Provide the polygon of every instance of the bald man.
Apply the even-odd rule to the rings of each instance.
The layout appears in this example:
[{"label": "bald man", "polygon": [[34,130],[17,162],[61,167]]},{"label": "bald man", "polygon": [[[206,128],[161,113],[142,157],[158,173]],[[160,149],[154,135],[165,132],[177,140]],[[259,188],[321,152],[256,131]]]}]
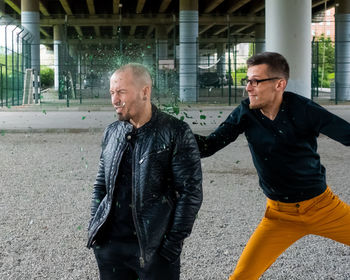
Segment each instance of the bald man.
[{"label": "bald man", "polygon": [[152,80],[149,71],[141,64],[128,64],[115,71],[110,80],[110,90],[111,100],[119,119],[107,127],[104,134],[98,174],[94,185],[91,212],[91,219],[88,232],[88,246],[93,248],[102,280],[116,279],[145,280],[178,280],[180,273],[180,256],[184,239],[190,235],[195,218],[202,201],[202,176],[199,151],[195,138],[187,124],[158,110],[151,102]]}]

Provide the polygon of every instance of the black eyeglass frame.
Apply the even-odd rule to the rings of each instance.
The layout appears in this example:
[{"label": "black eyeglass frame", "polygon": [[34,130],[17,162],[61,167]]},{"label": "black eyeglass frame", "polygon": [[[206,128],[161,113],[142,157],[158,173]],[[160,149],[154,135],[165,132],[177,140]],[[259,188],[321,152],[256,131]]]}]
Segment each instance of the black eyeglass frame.
[{"label": "black eyeglass frame", "polygon": [[[281,79],[283,78],[277,77],[271,77],[273,78],[259,79],[261,80],[254,79],[250,80],[248,79],[244,79],[242,80],[243,84],[243,85],[247,86],[250,82],[250,85],[253,87],[257,87],[259,83],[272,80]],[[256,84],[256,85],[253,84],[257,83]]]}]

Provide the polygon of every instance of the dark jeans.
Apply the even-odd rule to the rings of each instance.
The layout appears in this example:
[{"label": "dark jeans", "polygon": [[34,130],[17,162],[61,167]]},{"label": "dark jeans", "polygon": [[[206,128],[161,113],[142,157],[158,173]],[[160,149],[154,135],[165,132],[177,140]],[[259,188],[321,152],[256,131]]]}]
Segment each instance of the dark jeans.
[{"label": "dark jeans", "polygon": [[180,261],[179,259],[173,264],[169,262],[157,253],[150,263],[146,263],[142,269],[139,262],[139,247],[137,242],[129,242],[131,243],[111,241],[112,242],[101,243],[94,245],[93,248],[99,269],[101,280],[170,280],[179,280],[180,270]]}]

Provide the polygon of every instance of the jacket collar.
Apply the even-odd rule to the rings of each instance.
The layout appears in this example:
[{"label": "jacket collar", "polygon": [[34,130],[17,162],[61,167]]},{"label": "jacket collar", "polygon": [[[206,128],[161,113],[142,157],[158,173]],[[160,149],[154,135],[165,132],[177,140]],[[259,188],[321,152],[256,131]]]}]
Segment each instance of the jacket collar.
[{"label": "jacket collar", "polygon": [[139,134],[143,132],[153,125],[152,124],[156,121],[156,120],[158,116],[159,112],[158,108],[152,103],[152,115],[150,120],[141,127],[137,129],[134,128],[132,124],[128,121],[125,121],[123,122],[125,126],[126,131],[129,132],[133,131],[133,133],[135,133]]}]

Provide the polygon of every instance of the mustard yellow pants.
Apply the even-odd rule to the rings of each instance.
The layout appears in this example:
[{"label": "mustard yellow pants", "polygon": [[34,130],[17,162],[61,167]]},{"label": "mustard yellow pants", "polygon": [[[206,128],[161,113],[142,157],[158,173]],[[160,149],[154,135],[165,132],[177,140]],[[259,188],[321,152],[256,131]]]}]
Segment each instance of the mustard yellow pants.
[{"label": "mustard yellow pants", "polygon": [[284,203],[268,199],[265,215],[248,242],[239,260],[233,273],[228,280],[249,280],[258,279],[283,252],[296,241],[305,235],[312,234],[326,237],[350,246],[350,206],[342,201],[327,187],[326,191],[315,198],[297,203]]}]

